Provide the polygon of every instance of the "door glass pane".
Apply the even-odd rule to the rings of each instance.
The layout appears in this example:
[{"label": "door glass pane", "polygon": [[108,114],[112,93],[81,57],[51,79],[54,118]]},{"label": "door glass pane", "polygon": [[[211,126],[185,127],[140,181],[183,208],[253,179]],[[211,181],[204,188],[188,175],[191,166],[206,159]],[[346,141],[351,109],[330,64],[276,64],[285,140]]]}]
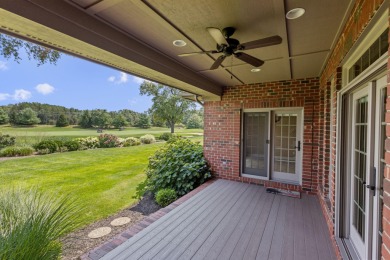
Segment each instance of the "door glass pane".
[{"label": "door glass pane", "polygon": [[354,181],[353,206],[353,225],[364,242],[365,232],[366,210],[365,200],[366,192],[365,182],[366,180],[367,144],[368,115],[368,96],[365,96],[356,100],[355,107],[355,119],[354,132],[355,136],[354,145],[354,172],[353,177]]},{"label": "door glass pane", "polygon": [[252,175],[265,177],[267,176],[268,160],[268,146],[267,142],[268,136],[268,112],[252,112],[250,113],[244,113],[244,130],[243,132],[244,134],[243,173]]},{"label": "door glass pane", "polygon": [[296,138],[297,126],[297,114],[291,113],[275,113],[275,135],[274,140],[275,144],[274,149],[274,171],[292,174],[296,174],[296,152],[295,147],[297,144]]}]

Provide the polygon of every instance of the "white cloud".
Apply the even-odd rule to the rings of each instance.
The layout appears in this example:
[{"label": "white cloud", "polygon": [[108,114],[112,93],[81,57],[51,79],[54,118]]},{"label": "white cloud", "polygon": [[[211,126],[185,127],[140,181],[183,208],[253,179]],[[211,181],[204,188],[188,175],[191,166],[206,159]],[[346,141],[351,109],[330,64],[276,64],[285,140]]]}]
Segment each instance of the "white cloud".
[{"label": "white cloud", "polygon": [[119,83],[126,83],[128,80],[128,75],[125,73],[123,72],[119,73],[121,74],[119,81]]},{"label": "white cloud", "polygon": [[3,61],[0,61],[0,71],[4,71],[8,69],[7,63]]},{"label": "white cloud", "polygon": [[7,93],[0,93],[0,101],[5,100],[6,100],[11,97],[11,95]]},{"label": "white cloud", "polygon": [[23,89],[18,89],[16,90],[15,91],[13,97],[14,100],[26,100],[32,97],[32,96],[31,92]]},{"label": "white cloud", "polygon": [[35,88],[38,92],[44,95],[47,95],[53,92],[55,88],[49,84],[48,83],[44,83],[42,84],[38,84]]},{"label": "white cloud", "polygon": [[114,76],[110,76],[108,79],[109,82],[114,82],[116,84],[122,84],[127,82],[128,80],[128,74],[124,73],[125,72],[120,72],[120,75],[118,77]]},{"label": "white cloud", "polygon": [[132,81],[138,84],[142,84],[144,80],[145,79],[135,76],[133,76]]}]

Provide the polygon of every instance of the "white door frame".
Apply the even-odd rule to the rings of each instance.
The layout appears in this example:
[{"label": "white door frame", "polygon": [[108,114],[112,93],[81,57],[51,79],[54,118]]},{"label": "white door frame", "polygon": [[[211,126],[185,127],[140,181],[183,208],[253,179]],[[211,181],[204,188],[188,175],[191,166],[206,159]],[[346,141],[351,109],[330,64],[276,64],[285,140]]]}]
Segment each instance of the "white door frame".
[{"label": "white door frame", "polygon": [[[302,185],[302,164],[303,142],[303,108],[290,108],[288,109],[274,109],[271,117],[274,119],[276,113],[286,113],[297,114],[297,120],[296,124],[297,128],[296,137],[296,141],[295,145],[298,146],[299,141],[300,151],[296,150],[296,157],[295,174],[293,175],[285,173],[280,172],[276,172],[272,166],[271,173],[271,179],[275,181],[286,183],[298,184]],[[273,154],[272,159],[274,159],[274,147],[272,147]],[[275,125],[273,121],[273,128],[272,132],[274,132],[274,127]],[[271,165],[274,166],[273,160]]]},{"label": "white door frame", "polygon": [[[302,185],[302,173],[301,175],[302,167],[303,141],[303,134],[304,112],[304,107],[286,107],[284,108],[270,108],[248,109],[242,109],[241,134],[241,151],[240,168],[241,176],[249,178],[258,179],[271,180],[279,182],[300,185]],[[279,179],[274,179],[272,175],[273,173],[273,161],[274,157],[273,152],[273,134],[274,124],[272,121],[275,112],[279,113],[281,112],[290,113],[294,113],[298,114],[297,123],[297,141],[301,141],[301,147],[300,152],[296,152],[296,166],[297,178],[293,180],[289,180],[281,178]],[[270,145],[268,145],[268,155],[269,159],[268,166],[268,173],[266,177],[258,176],[247,174],[243,171],[243,157],[244,153],[243,149],[244,131],[244,127],[243,120],[244,114],[249,112],[269,112],[268,120],[269,118],[268,129],[269,127],[268,136],[268,140],[270,140]]]}]

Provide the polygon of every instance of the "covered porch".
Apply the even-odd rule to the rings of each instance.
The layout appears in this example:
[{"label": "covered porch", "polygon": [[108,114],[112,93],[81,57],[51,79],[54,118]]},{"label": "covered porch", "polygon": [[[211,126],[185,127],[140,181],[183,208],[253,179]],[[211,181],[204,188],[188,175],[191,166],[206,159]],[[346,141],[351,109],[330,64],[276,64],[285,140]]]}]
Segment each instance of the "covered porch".
[{"label": "covered porch", "polygon": [[94,259],[237,259],[337,259],[327,226],[317,196],[303,194],[301,199],[267,193],[263,186],[224,180],[217,180],[183,203],[138,233],[104,255],[102,250],[98,253],[91,252],[87,258]]}]

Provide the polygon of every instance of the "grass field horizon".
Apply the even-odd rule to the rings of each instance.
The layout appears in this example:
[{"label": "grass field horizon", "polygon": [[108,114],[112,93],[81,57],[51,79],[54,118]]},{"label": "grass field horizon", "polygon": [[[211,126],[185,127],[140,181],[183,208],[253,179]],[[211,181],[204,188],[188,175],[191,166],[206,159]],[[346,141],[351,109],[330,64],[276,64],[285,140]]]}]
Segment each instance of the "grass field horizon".
[{"label": "grass field horizon", "polygon": [[[76,138],[92,136],[98,136],[102,133],[98,133],[96,128],[90,128],[86,129],[76,126],[60,127],[56,127],[52,125],[38,125],[31,127],[25,127],[6,125],[0,126],[0,133],[10,135],[16,137],[17,144],[32,144],[41,141],[42,139],[54,137],[72,138]],[[146,134],[151,134],[157,137],[164,133],[170,133],[170,128],[164,127],[153,127],[146,129],[134,127],[126,127],[121,132],[117,129],[103,129],[103,133],[113,134],[119,137],[140,137]],[[184,136],[203,136],[203,129],[195,129],[175,128],[175,133]],[[199,137],[194,139],[200,139]]]}]

